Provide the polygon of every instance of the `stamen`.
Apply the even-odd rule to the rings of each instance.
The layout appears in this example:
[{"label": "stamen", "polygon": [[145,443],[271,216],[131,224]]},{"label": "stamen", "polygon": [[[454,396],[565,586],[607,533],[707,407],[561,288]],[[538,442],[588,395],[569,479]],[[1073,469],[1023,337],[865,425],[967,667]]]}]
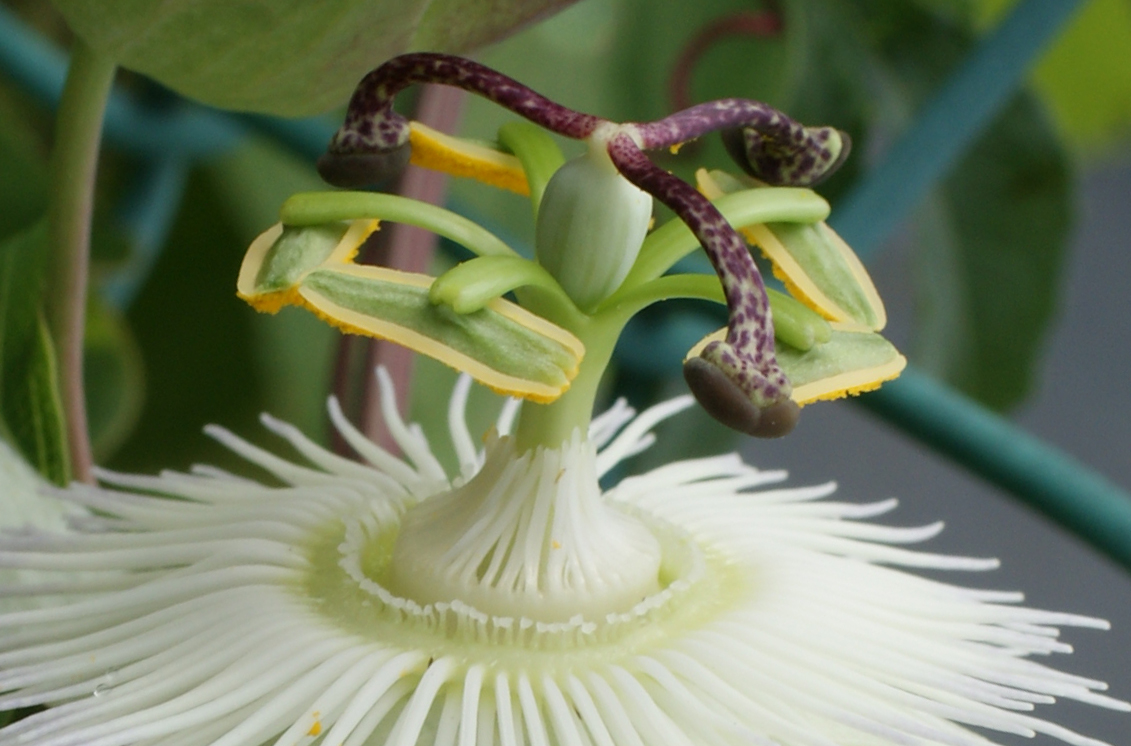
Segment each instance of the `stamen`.
[{"label": "stamen", "polygon": [[688,184],[653,164],[626,132],[620,132],[609,140],[608,149],[612,161],[626,178],[667,205],[687,224],[703,246],[722,284],[729,311],[726,341],[711,343],[685,367],[685,375],[694,394],[707,411],[725,424],[753,435],[770,436],[785,435],[796,422],[796,405],[789,401],[791,385],[775,359],[772,318],[764,283],[741,237],[709,201]]},{"label": "stamen", "polygon": [[732,155],[747,172],[774,185],[811,185],[832,174],[848,154],[850,144],[846,135],[831,127],[806,127],[766,104],[744,99],[725,99],[695,106],[655,122],[620,125],[561,106],[508,77],[475,62],[443,54],[419,53],[395,57],[365,76],[354,93],[345,120],[318,166],[325,180],[342,187],[372,183],[390,163],[407,160],[411,132],[407,120],[392,110],[394,95],[413,83],[437,83],[455,86],[487,98],[557,134],[607,145],[607,151],[622,175],[672,208],[700,240],[722,282],[730,314],[727,339],[709,344],[696,359],[685,364],[685,376],[697,399],[711,414],[728,426],[755,435],[774,438],[790,431],[798,418],[798,407],[790,400],[791,386],[775,358],[774,333],[765,287],[742,239],[711,204],[688,185],[652,164],[642,150],[670,147],[715,130],[727,130],[724,139]]}]

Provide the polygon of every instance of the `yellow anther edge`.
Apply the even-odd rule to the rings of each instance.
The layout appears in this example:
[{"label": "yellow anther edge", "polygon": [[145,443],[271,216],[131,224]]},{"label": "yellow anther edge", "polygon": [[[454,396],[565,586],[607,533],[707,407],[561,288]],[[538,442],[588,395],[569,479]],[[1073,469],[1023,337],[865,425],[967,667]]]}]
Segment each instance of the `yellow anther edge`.
[{"label": "yellow anther edge", "polygon": [[[301,305],[326,322],[345,332],[389,340],[437,360],[459,371],[468,373],[476,380],[499,394],[524,398],[539,403],[549,403],[560,397],[569,387],[569,381],[577,375],[578,366],[564,372],[568,382],[559,387],[541,383],[502,373],[473,358],[406,327],[364,315],[338,305],[323,295],[308,288],[298,290]],[[578,363],[584,354],[584,345],[573,335],[516,305],[500,299],[496,299],[485,306],[535,332],[554,339],[571,351]],[[429,276],[376,267],[356,265],[332,270],[358,276],[366,276],[421,287],[428,287],[434,279]]]},{"label": "yellow anther edge", "polygon": [[272,308],[261,308],[256,304],[269,296],[257,292],[255,288],[255,282],[267,254],[282,234],[283,228],[282,223],[277,223],[256,237],[245,254],[237,277],[237,295],[258,310],[274,312],[286,302]]},{"label": "yellow anther edge", "polygon": [[372,233],[376,232],[379,228],[379,221],[375,219],[361,219],[353,221],[350,227],[323,264],[323,266],[333,263],[344,264],[351,264],[358,254],[362,246]]},{"label": "yellow anther edge", "polygon": [[751,225],[740,230],[750,243],[756,245],[771,262],[774,276],[783,282],[792,295],[826,319],[844,325],[845,330],[864,331],[881,331],[886,325],[886,312],[872,281],[856,255],[832,229],[822,223],[816,228],[823,232],[847,263],[855,281],[862,291],[877,320],[875,325],[862,324],[856,321],[817,286],[776,237],[764,224]]},{"label": "yellow anther edge", "polygon": [[447,135],[417,122],[410,122],[411,163],[426,168],[443,172],[454,176],[472,179],[525,196],[529,196],[529,186],[520,161],[514,156],[461,139]]},{"label": "yellow anther edge", "polygon": [[[558,387],[501,373],[479,361],[408,328],[364,315],[341,306],[320,294],[297,284],[287,289],[266,293],[256,291],[255,282],[267,253],[283,233],[283,226],[277,223],[255,239],[245,255],[237,281],[237,295],[259,312],[275,313],[285,306],[292,305],[305,308],[327,323],[347,333],[387,339],[429,356],[471,376],[497,393],[525,398],[538,403],[549,403],[560,397],[569,387],[569,382],[577,375],[585,350],[584,344],[573,334],[511,302],[498,298],[489,302],[485,307],[544,337],[555,341],[570,352],[575,362],[571,370],[563,370],[568,382]],[[357,265],[352,262],[364,240],[379,226],[377,220],[356,220],[350,227],[319,269],[424,288],[430,287],[434,280],[432,276],[367,265]]]},{"label": "yellow anther edge", "polygon": [[[241,264],[237,280],[237,295],[259,312],[276,314],[282,307],[290,305],[302,305],[296,285],[288,289],[267,293],[258,292],[255,283],[267,254],[282,235],[283,227],[280,223],[272,226],[258,236],[249,247]],[[379,227],[379,221],[372,219],[362,219],[353,221],[334,249],[321,266],[332,264],[349,265],[356,256],[365,240]]]},{"label": "yellow anther edge", "polygon": [[[878,389],[883,383],[897,378],[907,365],[907,359],[902,355],[897,353],[895,357],[882,365],[850,371],[798,386],[794,386],[790,398],[801,407],[814,402],[833,400]],[[699,356],[703,349],[712,342],[725,340],[728,329],[724,327],[703,338],[691,348],[685,356],[684,361]],[[847,325],[832,323],[834,330],[861,333],[859,329]]]},{"label": "yellow anther edge", "polygon": [[791,397],[800,407],[818,401],[833,400],[878,389],[883,383],[897,378],[907,365],[905,356],[897,355],[894,359],[880,366],[848,372],[830,378],[817,381],[794,388]]}]

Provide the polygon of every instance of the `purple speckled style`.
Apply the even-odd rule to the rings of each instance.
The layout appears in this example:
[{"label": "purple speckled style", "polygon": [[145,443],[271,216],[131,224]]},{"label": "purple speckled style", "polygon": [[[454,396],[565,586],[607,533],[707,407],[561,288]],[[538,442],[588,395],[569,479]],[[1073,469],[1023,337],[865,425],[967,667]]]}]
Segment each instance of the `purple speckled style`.
[{"label": "purple speckled style", "polygon": [[611,139],[608,146],[610,158],[624,177],[672,209],[688,226],[704,248],[722,283],[729,311],[727,339],[723,342],[710,343],[700,355],[721,370],[756,404],[763,407],[783,400],[791,394],[790,383],[776,361],[771,313],[763,281],[743,240],[710,201],[688,184],[654,165],[627,134],[621,133]]},{"label": "purple speckled style", "polygon": [[[773,323],[764,284],[742,238],[707,199],[686,183],[654,165],[642,151],[670,147],[721,129],[729,153],[746,172],[773,185],[809,186],[833,173],[846,156],[851,145],[846,135],[831,127],[808,128],[763,103],[741,99],[725,99],[695,106],[653,123],[628,123],[613,131],[606,147],[613,162],[624,177],[668,206],[687,224],[706,251],[722,283],[729,310],[728,331],[725,341],[708,344],[689,376],[714,404],[704,407],[754,434],[784,434],[796,419],[796,406],[789,401],[791,386],[775,358]],[[407,160],[408,122],[391,108],[396,94],[413,83],[436,83],[455,86],[480,95],[552,132],[575,139],[586,139],[608,121],[563,107],[496,71],[466,59],[436,53],[416,53],[396,57],[366,75],[352,96],[344,123],[333,138],[319,170],[344,186],[371,183],[373,174],[402,166]],[[755,409],[729,418],[735,397],[744,397]],[[759,426],[759,410],[774,422]]]},{"label": "purple speckled style", "polygon": [[391,108],[396,94],[414,83],[434,83],[451,85],[482,96],[550,131],[575,139],[585,139],[604,119],[577,112],[553,102],[514,80],[483,65],[460,57],[434,53],[415,53],[395,57],[366,75],[359,84],[351,98],[344,123],[331,140],[328,150],[335,155],[361,153],[386,152],[399,148],[409,140],[408,121]]},{"label": "purple speckled style", "polygon": [[[836,169],[847,154],[847,137],[833,127],[806,127],[777,110],[763,103],[744,99],[729,98],[701,104],[679,112],[656,122],[634,124],[644,148],[649,150],[670,147],[718,130],[733,130],[728,143],[730,154],[748,173],[772,185],[807,186],[817,183]],[[736,134],[740,148],[734,148]]]}]

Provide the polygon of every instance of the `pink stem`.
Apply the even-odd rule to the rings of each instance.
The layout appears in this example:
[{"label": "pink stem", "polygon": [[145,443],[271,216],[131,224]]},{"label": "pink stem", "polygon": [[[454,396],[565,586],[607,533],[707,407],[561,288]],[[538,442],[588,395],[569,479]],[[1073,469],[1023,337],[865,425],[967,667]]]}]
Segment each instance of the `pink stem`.
[{"label": "pink stem", "polygon": [[[388,432],[380,411],[380,397],[374,372],[377,365],[385,365],[395,385],[398,410],[406,414],[411,400],[411,383],[414,366],[414,353],[409,349],[385,340],[344,337],[341,343],[355,349],[354,344],[364,345],[363,385],[360,406],[360,425],[363,432],[374,441],[391,452],[398,453],[399,449]],[[418,227],[401,224],[388,224],[377,234],[382,240],[369,262],[410,272],[426,272],[434,256],[438,241],[436,235]],[[416,106],[415,119],[431,128],[450,134],[458,131],[467,95],[462,90],[442,85],[427,85],[422,90]],[[440,205],[446,196],[447,178],[445,174],[414,166],[408,166],[399,182],[395,192],[401,196]],[[351,356],[340,351],[336,387],[349,387],[345,369]]]}]

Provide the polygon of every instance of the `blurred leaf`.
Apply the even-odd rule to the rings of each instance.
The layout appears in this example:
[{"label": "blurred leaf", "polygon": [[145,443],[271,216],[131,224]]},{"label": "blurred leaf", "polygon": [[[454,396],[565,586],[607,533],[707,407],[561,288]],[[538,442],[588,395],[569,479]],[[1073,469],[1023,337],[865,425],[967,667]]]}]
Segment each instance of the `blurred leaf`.
[{"label": "blurred leaf", "polygon": [[[1131,4],[1125,0],[1091,0],[1084,3],[1058,39],[1052,43],[1035,69],[1032,79],[1034,87],[1048,106],[1054,123],[1066,142],[1086,155],[1094,155],[1125,142],[1131,131]],[[963,17],[980,29],[990,29],[1018,4],[1021,0],[916,0],[921,4],[952,10],[951,15]]]},{"label": "blurred leaf", "polygon": [[[1064,150],[1034,95],[1022,93],[994,120],[964,156],[920,216],[916,294],[919,312],[912,360],[990,407],[1006,409],[1026,395],[1056,301],[1060,266],[1071,215],[1070,182]],[[923,103],[974,46],[974,34],[964,25],[930,14],[900,0],[869,0],[870,22],[875,46],[887,64],[889,88],[905,97],[904,108],[910,113]]]},{"label": "blurred leaf", "polygon": [[57,372],[53,343],[43,315],[42,303],[46,234],[46,223],[41,221],[0,243],[0,413],[14,442],[26,459],[47,478],[59,484],[65,484],[70,478],[66,432],[57,387]]},{"label": "blurred leaf", "polygon": [[798,81],[792,96],[780,104],[790,116],[809,125],[832,125],[849,134],[855,150],[837,172],[819,186],[818,191],[832,202],[842,195],[859,176],[867,160],[862,156],[872,129],[888,114],[883,110],[887,102],[882,87],[875,84],[884,77],[882,65],[869,41],[866,14],[861,14],[858,0],[795,0],[785,5],[788,39],[798,61]]},{"label": "blurred leaf", "polygon": [[[251,314],[250,327],[252,346],[264,407],[274,415],[294,424],[315,440],[324,442],[327,428],[326,405],[335,344],[342,334],[301,309],[287,308],[275,315]],[[230,247],[233,254],[241,256],[253,239],[278,220],[280,205],[294,193],[325,188],[312,165],[269,143],[250,139],[239,148],[210,164],[206,172],[209,187],[215,189],[225,215],[238,239],[238,245]],[[229,279],[231,295],[234,299],[236,278],[234,274]]]},{"label": "blurred leaf", "polygon": [[[26,112],[6,101],[0,107],[0,205],[0,237],[22,232],[30,244],[17,237],[3,254],[0,282],[8,288],[0,293],[4,329],[0,329],[0,346],[5,349],[0,378],[4,381],[2,413],[12,436],[27,457],[54,480],[65,478],[65,461],[55,451],[65,452],[65,439],[55,391],[55,361],[53,348],[44,346],[49,340],[49,332],[36,317],[42,307],[42,283],[46,236],[41,226],[30,234],[26,228],[45,212],[48,194],[48,168],[41,135],[30,128]],[[130,343],[128,331],[119,320],[112,320],[94,298],[87,331],[86,368],[88,415],[97,455],[100,459],[123,437],[133,420],[129,413],[141,403],[140,360]],[[128,256],[128,243],[115,222],[101,209],[95,213],[92,240],[92,261],[98,269]]]},{"label": "blurred leaf", "polygon": [[168,243],[127,315],[143,358],[147,377],[147,396],[138,424],[111,462],[114,468],[148,472],[161,467],[184,468],[198,460],[236,466],[238,462],[200,433],[203,425],[214,421],[252,438],[262,432],[255,420],[263,405],[250,328],[253,312],[234,296],[235,280],[244,244],[226,216],[226,208],[200,173],[192,175]]},{"label": "blurred leaf", "polygon": [[53,342],[42,313],[38,313],[30,345],[6,372],[2,394],[5,419],[16,442],[25,456],[45,478],[59,485],[67,484],[71,477],[65,418],[61,401],[58,394],[58,373]]},{"label": "blurred leaf", "polygon": [[214,106],[292,116],[316,114],[345,103],[358,80],[372,68],[396,54],[412,50],[467,52],[496,40],[566,4],[569,0],[378,0],[174,0],[158,3],[142,0],[54,0],[72,29],[95,49],[185,95]]},{"label": "blurred leaf", "polygon": [[87,310],[84,350],[84,384],[86,399],[88,424],[96,461],[106,461],[126,439],[139,418],[144,400],[145,377],[141,354],[125,320],[93,296]]},{"label": "blurred leaf", "polygon": [[0,100],[0,138],[0,206],[0,239],[28,226],[42,215],[46,203],[48,182],[46,155],[41,149],[39,139],[17,107],[4,100]]},{"label": "blurred leaf", "polygon": [[1072,145],[1086,152],[1094,153],[1111,146],[1121,139],[1125,142],[1131,133],[1131,3],[1126,0],[1091,0],[1038,66],[1034,78],[1036,87],[1049,105],[1053,120],[1060,131]]},{"label": "blurred leaf", "polygon": [[939,195],[920,234],[924,243],[919,274],[922,309],[916,360],[921,366],[993,408],[1006,409],[1018,403],[1028,393],[1049,323],[1056,308],[1062,258],[1071,220],[1069,171],[1065,156],[1037,101],[1031,96],[1019,96],[964,159]]}]

